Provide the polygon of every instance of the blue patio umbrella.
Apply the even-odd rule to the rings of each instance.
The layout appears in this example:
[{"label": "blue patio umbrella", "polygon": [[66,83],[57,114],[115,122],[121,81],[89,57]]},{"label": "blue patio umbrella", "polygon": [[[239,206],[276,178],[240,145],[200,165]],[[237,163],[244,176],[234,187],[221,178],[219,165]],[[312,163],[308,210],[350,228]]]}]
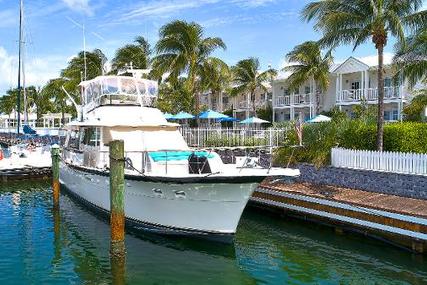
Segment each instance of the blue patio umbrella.
[{"label": "blue patio umbrella", "polygon": [[238,119],[231,117],[227,117],[229,118],[222,118],[217,121],[221,122],[235,122],[239,121]]},{"label": "blue patio umbrella", "polygon": [[180,120],[193,119],[196,117],[186,112],[180,112],[170,118],[174,120]]},{"label": "blue patio umbrella", "polygon": [[252,117],[248,118],[240,122],[240,124],[256,124],[269,123],[271,122],[255,117]]},{"label": "blue patio umbrella", "polygon": [[174,115],[169,113],[165,113],[163,114],[164,118],[168,120],[173,118]]},{"label": "blue patio umbrella", "polygon": [[230,117],[224,114],[212,110],[208,110],[199,114],[199,118],[202,119],[217,119],[215,120],[230,118]]}]

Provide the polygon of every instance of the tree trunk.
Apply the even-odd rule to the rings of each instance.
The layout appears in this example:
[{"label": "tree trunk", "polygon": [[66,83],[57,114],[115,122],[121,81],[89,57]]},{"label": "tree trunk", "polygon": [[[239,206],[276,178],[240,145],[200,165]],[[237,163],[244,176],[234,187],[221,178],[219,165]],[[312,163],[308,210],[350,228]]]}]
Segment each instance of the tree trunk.
[{"label": "tree trunk", "polygon": [[320,94],[317,90],[316,82],[313,78],[313,91],[315,95],[316,105],[315,114],[313,115],[319,115],[320,113]]},{"label": "tree trunk", "polygon": [[257,116],[256,109],[255,101],[256,101],[255,95],[255,91],[252,91],[251,94],[251,99],[253,110],[254,115],[252,116],[256,117]]},{"label": "tree trunk", "polygon": [[64,103],[62,103],[61,106],[61,122],[62,126],[61,127],[65,125],[65,110]]},{"label": "tree trunk", "polygon": [[379,151],[383,151],[383,143],[384,121],[384,86],[383,73],[384,75],[383,66],[383,58],[384,46],[383,44],[379,44],[378,46],[377,44],[378,56],[378,107],[377,130],[377,141],[376,139],[377,146],[377,150]]},{"label": "tree trunk", "polygon": [[200,125],[199,112],[200,114],[200,94],[197,92],[195,92],[195,109],[196,123],[198,128]]}]

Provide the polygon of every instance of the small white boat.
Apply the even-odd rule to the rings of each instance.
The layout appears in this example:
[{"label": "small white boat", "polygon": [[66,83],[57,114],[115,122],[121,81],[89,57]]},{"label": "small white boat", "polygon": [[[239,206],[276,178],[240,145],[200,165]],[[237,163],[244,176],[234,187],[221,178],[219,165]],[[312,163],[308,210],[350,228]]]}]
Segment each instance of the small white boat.
[{"label": "small white boat", "polygon": [[267,169],[254,165],[249,166],[223,163],[219,155],[211,151],[190,149],[187,145],[178,129],[179,125],[167,122],[160,110],[151,107],[157,96],[157,85],[155,81],[118,76],[103,76],[81,83],[83,105],[80,112],[80,120],[66,125],[67,135],[63,151],[60,170],[60,180],[72,194],[100,210],[108,212],[110,207],[109,190],[109,143],[113,140],[124,140],[126,161],[125,180],[125,215],[127,220],[145,229],[161,233],[219,237],[217,238],[232,237],[235,232],[242,213],[253,191],[262,180],[268,176],[283,176],[294,177],[299,175],[299,170],[276,168]]},{"label": "small white boat", "polygon": [[3,152],[0,156],[0,170],[12,169],[35,168],[44,168],[51,167],[51,163],[50,146],[30,146],[27,144],[19,144],[6,148],[2,149],[0,145],[0,152]]}]

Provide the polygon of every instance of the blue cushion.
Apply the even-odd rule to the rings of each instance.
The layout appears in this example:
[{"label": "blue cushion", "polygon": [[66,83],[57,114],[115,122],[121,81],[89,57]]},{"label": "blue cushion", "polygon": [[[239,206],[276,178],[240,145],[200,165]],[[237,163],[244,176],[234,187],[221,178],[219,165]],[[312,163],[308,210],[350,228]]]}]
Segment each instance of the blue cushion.
[{"label": "blue cushion", "polygon": [[198,156],[206,157],[208,158],[212,158],[215,156],[211,153],[210,153],[203,151],[191,152],[193,151],[172,151],[168,152],[163,151],[159,152],[149,152],[149,156],[153,159],[154,162],[167,161],[173,161],[188,160],[189,156],[194,153]]}]

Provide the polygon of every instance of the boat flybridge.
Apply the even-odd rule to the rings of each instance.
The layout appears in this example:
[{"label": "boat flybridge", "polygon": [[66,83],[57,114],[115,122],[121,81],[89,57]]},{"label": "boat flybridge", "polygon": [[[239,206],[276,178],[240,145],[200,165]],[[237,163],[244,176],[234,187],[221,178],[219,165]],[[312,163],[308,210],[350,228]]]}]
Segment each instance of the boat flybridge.
[{"label": "boat flybridge", "polygon": [[80,83],[82,104],[78,120],[70,123],[66,126],[67,134],[62,156],[60,172],[60,180],[71,193],[77,196],[90,205],[108,212],[110,207],[109,192],[109,143],[113,140],[123,140],[125,149],[125,214],[127,221],[140,228],[166,234],[218,237],[220,239],[232,237],[235,232],[242,213],[253,191],[262,180],[269,176],[283,176],[294,177],[300,175],[298,170],[279,168],[264,168],[253,165],[249,166],[223,163],[219,155],[213,151],[190,149],[180,133],[178,124],[167,122],[161,111],[153,107],[158,91],[157,83],[149,80],[122,76],[102,76]]}]

